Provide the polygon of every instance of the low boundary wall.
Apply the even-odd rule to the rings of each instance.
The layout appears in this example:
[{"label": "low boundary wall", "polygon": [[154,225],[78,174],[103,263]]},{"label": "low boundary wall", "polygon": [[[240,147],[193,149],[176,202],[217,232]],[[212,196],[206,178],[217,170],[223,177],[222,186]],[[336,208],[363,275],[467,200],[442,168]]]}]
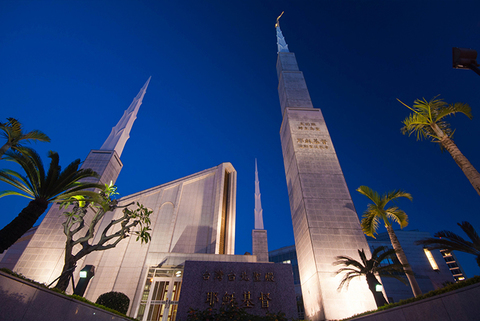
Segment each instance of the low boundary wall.
[{"label": "low boundary wall", "polygon": [[427,320],[444,321],[465,321],[480,320],[480,282],[466,287],[415,302],[372,314],[352,319],[352,321],[423,321]]},{"label": "low boundary wall", "polygon": [[109,321],[131,320],[96,307],[83,302],[78,301],[42,287],[31,283],[0,271],[0,320],[31,321],[80,321],[91,320],[102,321],[111,320]]}]

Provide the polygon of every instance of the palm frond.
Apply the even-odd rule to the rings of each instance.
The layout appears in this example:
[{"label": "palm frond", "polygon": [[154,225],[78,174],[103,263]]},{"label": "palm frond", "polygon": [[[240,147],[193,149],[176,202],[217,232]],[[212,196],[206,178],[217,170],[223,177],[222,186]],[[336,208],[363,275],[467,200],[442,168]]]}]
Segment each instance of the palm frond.
[{"label": "palm frond", "polygon": [[18,192],[7,190],[5,191],[1,191],[0,194],[0,198],[6,196],[13,195],[20,196],[24,197],[28,199],[33,199],[35,198],[27,194],[23,194]]},{"label": "palm frond", "polygon": [[379,218],[376,212],[368,209],[363,213],[361,224],[362,231],[367,235],[372,237],[375,238],[374,233],[375,235],[378,228],[379,222]]},{"label": "palm frond", "polygon": [[393,190],[395,191],[388,192],[385,197],[387,201],[387,203],[392,200],[402,197],[409,199],[411,202],[413,199],[411,195],[411,194],[401,190]]},{"label": "palm frond", "polygon": [[339,285],[337,288],[337,290],[341,290],[343,287],[344,286],[348,289],[349,284],[351,280],[357,277],[361,276],[362,275],[354,272],[350,272],[352,273],[348,273],[344,276]]},{"label": "palm frond", "polygon": [[50,142],[50,138],[45,134],[42,132],[38,130],[34,130],[22,135],[22,140],[31,141],[29,140],[45,142]]},{"label": "palm frond", "polygon": [[32,191],[32,189],[29,180],[18,173],[12,170],[8,170],[7,169],[3,170],[0,170],[0,181],[4,182],[14,187],[19,189],[25,193],[32,196],[36,196],[35,195]]},{"label": "palm frond", "polygon": [[401,129],[402,134],[408,134],[408,136],[415,134],[417,140],[427,139],[433,136],[436,138],[435,134],[430,130],[430,126],[428,120],[425,116],[418,114],[411,114],[401,122],[404,126]]},{"label": "palm frond", "polygon": [[399,224],[402,229],[408,225],[408,215],[402,210],[397,207],[391,207],[386,210],[387,217],[395,222]]},{"label": "palm frond", "polygon": [[57,187],[62,190],[65,187],[59,183],[59,178],[61,171],[61,167],[59,164],[59,157],[58,153],[53,151],[49,151],[48,156],[51,160],[49,166],[47,174],[42,181],[43,190],[44,194],[59,194],[52,191]]},{"label": "palm frond", "polygon": [[464,239],[460,236],[450,231],[444,230],[434,234],[435,238],[428,238],[420,240],[414,243],[418,245],[423,245],[431,249],[446,249],[450,251],[459,251],[476,255],[480,255],[480,248],[473,243],[468,241]]},{"label": "palm frond", "polygon": [[[344,256],[337,256],[335,259],[337,260],[333,262],[332,265],[344,265],[348,267],[348,269],[354,270],[358,272],[358,270],[362,270],[364,267],[365,266],[361,263],[352,258]],[[350,267],[348,266],[352,266],[356,268],[356,269]]]},{"label": "palm frond", "polygon": [[464,221],[460,223],[457,223],[465,233],[469,237],[476,248],[480,251],[480,238],[479,236],[473,227],[469,222],[465,221]]},{"label": "palm frond", "polygon": [[378,204],[380,201],[380,196],[377,192],[372,190],[372,189],[367,186],[366,186],[363,185],[358,188],[357,189],[358,192],[363,195],[370,199],[370,200],[376,204]]},{"label": "palm frond", "polygon": [[471,112],[471,108],[468,104],[457,102],[458,103],[451,104],[439,110],[438,109],[437,120],[441,120],[447,116],[453,116],[457,113],[461,113],[465,115],[470,119],[474,118],[473,117]]}]

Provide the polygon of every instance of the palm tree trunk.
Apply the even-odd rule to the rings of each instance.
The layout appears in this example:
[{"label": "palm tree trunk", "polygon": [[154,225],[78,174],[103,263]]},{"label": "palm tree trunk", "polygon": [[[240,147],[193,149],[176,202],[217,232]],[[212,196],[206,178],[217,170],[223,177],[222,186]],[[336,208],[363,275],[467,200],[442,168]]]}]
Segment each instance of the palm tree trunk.
[{"label": "palm tree trunk", "polygon": [[4,144],[0,149],[0,158],[1,160],[3,156],[6,151],[10,148],[11,148],[11,144],[8,142]]},{"label": "palm tree trunk", "polygon": [[454,160],[461,169],[476,191],[480,196],[480,174],[469,161],[460,151],[456,145],[449,137],[445,135],[441,138],[440,142],[443,147],[448,151]]},{"label": "palm tree trunk", "polygon": [[377,292],[376,290],[376,286],[377,284],[381,284],[378,280],[373,274],[367,272],[366,277],[366,278],[369,288],[373,295],[376,303],[377,307],[380,307],[388,303],[384,297],[382,292]]},{"label": "palm tree trunk", "polygon": [[408,280],[412,289],[414,296],[416,297],[422,294],[419,286],[415,278],[412,270],[409,264],[406,256],[393,230],[392,226],[388,225],[386,226],[393,248],[396,252],[397,257],[401,264],[402,264]]},{"label": "palm tree trunk", "polygon": [[0,231],[0,253],[2,253],[17,241],[25,233],[32,227],[40,216],[44,213],[48,206],[48,201],[41,199],[33,199],[21,212],[15,219],[2,229]]}]

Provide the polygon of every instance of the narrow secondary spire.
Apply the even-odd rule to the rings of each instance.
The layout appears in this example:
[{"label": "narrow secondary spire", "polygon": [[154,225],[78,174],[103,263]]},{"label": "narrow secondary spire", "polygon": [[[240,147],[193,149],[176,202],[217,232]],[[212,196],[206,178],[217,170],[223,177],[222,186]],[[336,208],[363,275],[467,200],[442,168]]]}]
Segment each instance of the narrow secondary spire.
[{"label": "narrow secondary spire", "polygon": [[99,150],[116,150],[118,157],[120,157],[123,151],[126,142],[129,138],[130,132],[137,115],[140,106],[151,78],[150,76],[144,85],[131,104],[125,112],[115,127],[113,127],[111,132],[107,139]]},{"label": "narrow secondary spire", "polygon": [[277,40],[277,44],[278,52],[289,52],[288,46],[287,44],[280,28],[279,20],[283,14],[284,13],[283,11],[279,17],[277,17],[277,18],[275,26],[276,30]]},{"label": "narrow secondary spire", "polygon": [[254,209],[255,215],[255,229],[259,229],[262,230],[264,229],[263,220],[263,210],[261,206],[261,197],[259,183],[257,165],[257,161],[255,158],[255,211]]}]

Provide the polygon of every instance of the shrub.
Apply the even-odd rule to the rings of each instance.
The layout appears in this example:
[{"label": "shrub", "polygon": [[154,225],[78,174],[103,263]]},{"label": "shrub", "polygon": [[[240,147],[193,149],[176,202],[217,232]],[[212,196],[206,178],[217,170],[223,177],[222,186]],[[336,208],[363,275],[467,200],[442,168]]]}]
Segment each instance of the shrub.
[{"label": "shrub", "polygon": [[108,292],[103,294],[99,296],[96,302],[96,303],[117,311],[123,314],[127,313],[130,301],[130,300],[125,294],[118,292],[117,292],[111,291],[113,292]]}]

